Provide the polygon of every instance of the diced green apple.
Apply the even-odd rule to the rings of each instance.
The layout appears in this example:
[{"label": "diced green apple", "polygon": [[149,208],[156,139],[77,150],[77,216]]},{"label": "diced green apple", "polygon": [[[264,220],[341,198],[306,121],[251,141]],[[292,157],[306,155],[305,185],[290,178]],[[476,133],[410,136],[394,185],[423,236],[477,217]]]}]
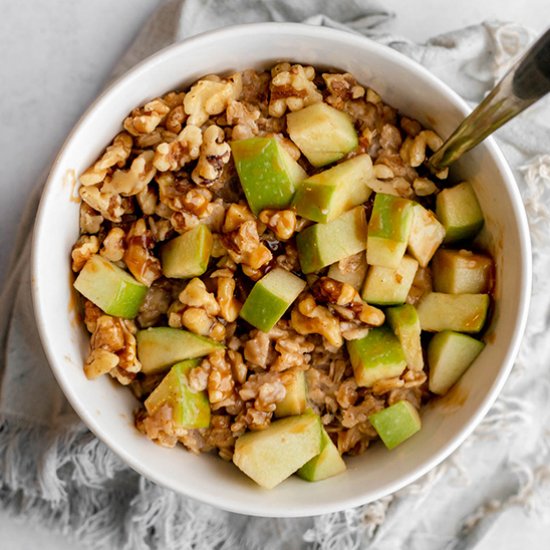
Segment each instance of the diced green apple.
[{"label": "diced green apple", "polygon": [[293,416],[274,421],[265,429],[260,431],[248,432],[238,438],[235,444],[233,461],[238,468],[262,487],[271,489],[286,479],[312,458],[320,453],[321,447],[321,423],[318,416],[309,412],[298,416]]},{"label": "diced green apple", "polygon": [[398,267],[405,253],[411,230],[413,217],[412,202],[404,198],[378,193],[375,198],[372,212],[368,227],[367,252],[367,264],[393,268]]},{"label": "diced green apple", "polygon": [[436,394],[443,395],[453,386],[481,352],[486,344],[470,336],[452,331],[443,331],[433,336],[428,346],[428,363],[430,368],[429,377],[429,390]]},{"label": "diced green apple", "polygon": [[201,361],[193,359],[178,363],[174,365],[146,400],[144,404],[149,415],[153,415],[164,405],[169,405],[172,410],[172,419],[177,427],[189,429],[206,428],[210,425],[210,406],[206,391],[193,392],[189,387],[187,376],[189,370],[197,366]]},{"label": "diced green apple", "polygon": [[389,327],[384,326],[370,329],[367,335],[360,339],[347,341],[347,348],[353,369],[357,386],[370,387],[379,380],[399,376],[406,369],[407,361],[400,342]]},{"label": "diced green apple", "polygon": [[349,261],[345,260],[347,265],[344,269],[341,265],[342,262],[336,262],[330,266],[327,275],[328,277],[341,282],[349,284],[360,293],[367,271],[366,255],[363,253],[358,253]]},{"label": "diced green apple", "polygon": [[366,246],[367,232],[367,225],[364,207],[359,206],[326,224],[316,224],[306,228],[298,234],[296,240],[300,263],[302,271],[306,274],[315,272],[335,262],[364,250]]},{"label": "diced green apple", "polygon": [[276,138],[255,137],[249,139],[234,141],[230,144],[239,178],[251,210],[257,215],[265,208],[272,208],[281,209],[289,206],[295,193],[297,184],[308,176],[297,162],[293,159]]},{"label": "diced green apple", "polygon": [[436,201],[436,214],[446,231],[446,236],[444,242],[448,243],[474,237],[479,231],[483,225],[484,220],[482,211],[475,193],[470,183],[464,182],[453,187],[442,190],[437,196]]},{"label": "diced green apple", "polygon": [[483,328],[491,300],[487,294],[450,294],[433,292],[426,295],[420,302],[417,309],[422,330],[437,332],[448,330],[470,333],[478,332]]},{"label": "diced green apple", "polygon": [[390,308],[386,310],[386,319],[401,343],[410,370],[421,371],[424,365],[421,341],[421,327],[419,318],[415,307],[409,304]]},{"label": "diced green apple", "polygon": [[142,372],[147,375],[161,372],[178,362],[204,356],[216,350],[223,349],[224,345],[208,338],[194,334],[182,329],[167,327],[154,327],[138,331],[136,338],[138,358],[142,365]]},{"label": "diced green apple", "polygon": [[310,482],[319,481],[340,474],[346,470],[346,465],[339,452],[324,428],[321,428],[321,449],[319,454],[310,460],[299,469],[297,473],[300,477]]},{"label": "diced green apple", "polygon": [[454,294],[469,293],[487,293],[490,289],[494,265],[490,257],[465,250],[455,250],[441,249],[435,255],[432,264],[433,283],[435,291]]},{"label": "diced green apple", "polygon": [[204,274],[208,267],[213,240],[212,234],[206,225],[201,224],[177,237],[169,241],[161,247],[160,253],[162,269],[164,276],[171,278],[191,278]]},{"label": "diced green apple", "polygon": [[296,209],[297,214],[303,217],[317,222],[326,223],[332,221],[346,211],[365,202],[372,192],[367,183],[373,176],[372,162],[368,154],[362,154],[341,163],[331,168],[306,179],[299,185],[293,200],[293,205]]},{"label": "diced green apple", "polygon": [[421,429],[421,420],[417,411],[410,402],[402,400],[369,416],[369,420],[381,438],[386,447],[390,450],[394,448],[409,438]]},{"label": "diced green apple", "polygon": [[356,148],[358,144],[358,137],[350,116],[346,113],[336,109],[323,102],[319,102],[287,115],[287,129],[291,139],[308,159],[311,164],[317,167],[332,163],[342,158],[349,152]]},{"label": "diced green apple", "polygon": [[413,220],[408,242],[408,251],[418,262],[421,267],[426,267],[432,258],[434,254],[445,238],[445,229],[442,224],[438,221],[434,213],[417,203],[413,204]]},{"label": "diced green apple", "polygon": [[240,317],[263,332],[269,332],[306,286],[306,282],[297,276],[282,268],[275,268],[255,283],[240,312]]},{"label": "diced green apple", "polygon": [[405,303],[408,294],[412,285],[418,266],[418,262],[410,257],[404,256],[397,268],[391,268],[379,266],[370,266],[368,270],[361,296],[366,302],[378,305],[397,305]]},{"label": "diced green apple", "polygon": [[285,382],[284,382],[286,393],[284,399],[277,404],[274,413],[276,417],[284,417],[302,414],[306,410],[307,400],[307,388],[304,370],[296,367],[284,371]]},{"label": "diced green apple", "polygon": [[136,317],[147,293],[148,288],[125,271],[96,253],[89,259],[80,272],[74,283],[74,288],[81,294],[109,315],[130,319]]}]

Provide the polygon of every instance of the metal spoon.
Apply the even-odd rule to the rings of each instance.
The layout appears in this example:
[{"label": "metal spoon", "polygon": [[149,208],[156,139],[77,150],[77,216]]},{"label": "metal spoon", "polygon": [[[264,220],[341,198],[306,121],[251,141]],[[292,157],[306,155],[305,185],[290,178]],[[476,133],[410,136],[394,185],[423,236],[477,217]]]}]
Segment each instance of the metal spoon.
[{"label": "metal spoon", "polygon": [[447,167],[468,151],[512,118],[550,92],[550,29],[548,29],[510,70],[490,93],[457,128],[436,152],[431,157],[427,163],[431,171],[437,172]]}]

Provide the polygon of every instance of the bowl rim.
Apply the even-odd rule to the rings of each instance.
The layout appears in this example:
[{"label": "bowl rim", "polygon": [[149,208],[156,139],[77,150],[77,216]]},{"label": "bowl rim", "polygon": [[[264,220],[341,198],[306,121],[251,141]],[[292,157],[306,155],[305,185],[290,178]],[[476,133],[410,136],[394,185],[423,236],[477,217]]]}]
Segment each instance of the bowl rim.
[{"label": "bowl rim", "polygon": [[418,73],[443,95],[466,116],[471,110],[460,96],[427,69],[399,52],[357,33],[326,27],[297,23],[267,22],[234,25],[201,33],[170,45],[149,56],[107,85],[80,117],[68,135],[51,166],[41,197],[32,234],[31,256],[32,296],[35,317],[42,345],[52,371],[65,396],[80,418],[98,439],[104,443],[131,468],[153,482],[192,498],[230,512],[267,517],[303,517],[335,512],[368,503],[393,493],[419,479],[452,454],[477,427],[497,398],[512,369],[526,327],[532,283],[531,245],[526,214],[515,178],[502,153],[492,137],[487,138],[482,145],[498,167],[512,199],[512,206],[518,221],[518,237],[524,258],[520,266],[520,276],[525,282],[520,291],[515,331],[496,377],[481,403],[453,440],[442,447],[420,466],[396,477],[393,481],[361,495],[335,499],[334,505],[312,502],[306,510],[285,509],[281,506],[265,515],[265,511],[252,509],[240,503],[238,498],[219,502],[214,494],[206,495],[193,490],[186,492],[171,486],[169,475],[150,468],[120,445],[115,438],[99,428],[93,415],[81,405],[68,380],[64,377],[59,358],[47,336],[47,313],[42,306],[37,247],[47,215],[45,207],[46,198],[55,182],[59,180],[62,161],[69,144],[86,119],[107,102],[114,90],[145,72],[151,67],[185,51],[213,41],[223,40],[237,34],[241,37],[257,33],[275,35],[282,33],[299,34],[314,39],[331,38],[369,49],[376,55],[387,59],[392,63]]}]

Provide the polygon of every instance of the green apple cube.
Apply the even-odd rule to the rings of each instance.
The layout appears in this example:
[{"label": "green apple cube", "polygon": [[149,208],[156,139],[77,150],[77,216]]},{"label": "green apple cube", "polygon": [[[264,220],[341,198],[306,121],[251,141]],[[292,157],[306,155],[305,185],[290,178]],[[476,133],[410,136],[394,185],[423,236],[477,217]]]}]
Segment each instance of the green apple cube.
[{"label": "green apple cube", "polygon": [[207,270],[213,243],[213,238],[211,233],[207,226],[199,223],[196,227],[169,241],[161,247],[160,251],[162,270],[165,277],[174,278],[190,278],[202,275]]},{"label": "green apple cube", "polygon": [[130,319],[136,317],[148,291],[147,287],[138,281],[130,274],[101,256],[96,254],[89,259],[80,272],[74,283],[74,288],[81,294],[109,315]]},{"label": "green apple cube", "polygon": [[327,275],[330,278],[350,285],[360,293],[367,271],[366,255],[362,253],[356,254],[352,263],[353,270],[348,270],[342,269],[341,262],[336,262],[330,266]]},{"label": "green apple cube", "polygon": [[293,416],[274,421],[265,429],[260,431],[248,432],[238,438],[235,444],[233,461],[238,468],[262,487],[270,489],[281,483],[321,451],[321,423],[318,416],[309,412],[298,416]]},{"label": "green apple cube", "polygon": [[329,169],[314,175],[302,181],[298,187],[292,203],[298,215],[313,221],[324,223],[330,222],[346,211],[365,202],[373,191],[366,183],[373,177],[372,163],[368,154],[362,154],[341,163]]},{"label": "green apple cube", "polygon": [[294,367],[285,371],[284,375],[286,379],[284,383],[286,392],[284,399],[277,404],[274,413],[276,417],[284,417],[302,414],[306,410],[307,400],[307,388],[304,370]]},{"label": "green apple cube", "polygon": [[443,225],[446,231],[445,243],[454,242],[474,237],[479,231],[484,223],[484,219],[482,211],[475,193],[470,183],[464,182],[453,187],[442,190],[437,196],[436,201],[436,215]]},{"label": "green apple cube", "polygon": [[275,268],[255,283],[240,312],[240,317],[263,332],[269,332],[282,316],[306,286],[306,282],[297,276],[282,268]]},{"label": "green apple cube", "polygon": [[264,209],[269,208],[282,209],[290,205],[298,183],[307,177],[306,173],[284,148],[276,138],[257,137],[243,140],[233,141],[230,145],[241,184],[251,210],[257,215]]},{"label": "green apple cube", "polygon": [[433,292],[428,294],[422,299],[417,308],[422,330],[436,332],[447,330],[470,333],[479,332],[484,326],[491,300],[487,294],[450,294]]},{"label": "green apple cube", "polygon": [[298,476],[305,480],[312,482],[323,480],[341,473],[346,470],[346,465],[339,452],[324,428],[321,428],[321,448],[320,453],[305,464],[297,472]]},{"label": "green apple cube", "polygon": [[391,268],[379,266],[370,266],[368,270],[361,296],[368,303],[379,305],[397,305],[405,303],[406,299],[411,287],[418,268],[418,262],[410,257],[404,256],[397,268]]},{"label": "green apple cube", "polygon": [[172,418],[175,425],[180,428],[193,429],[210,427],[210,406],[207,394],[203,391],[195,392],[189,388],[187,376],[189,370],[195,367],[201,362],[196,359],[181,362],[174,365],[145,401],[144,405],[149,415],[154,415],[163,405],[169,405],[172,410]]},{"label": "green apple cube", "polygon": [[489,292],[495,265],[490,257],[465,250],[455,250],[441,249],[435,254],[432,264],[433,285],[435,290],[439,292],[454,294],[469,293],[485,293]]},{"label": "green apple cube", "polygon": [[214,351],[225,348],[223,344],[202,336],[197,335],[182,329],[167,327],[154,327],[139,331],[136,336],[138,358],[142,365],[141,373],[148,374],[153,374],[161,372],[178,362],[204,356]]},{"label": "green apple cube", "polygon": [[418,262],[421,267],[426,267],[432,258],[438,248],[442,243],[445,237],[445,229],[442,224],[438,221],[434,213],[415,202],[413,208],[413,220],[408,242],[408,251]]},{"label": "green apple cube", "polygon": [[407,361],[408,366],[412,370],[419,371],[423,370],[424,366],[423,355],[421,343],[421,327],[419,318],[415,307],[409,304],[390,308],[386,310],[386,319],[400,342]]},{"label": "green apple cube", "polygon": [[367,264],[397,269],[405,253],[411,230],[413,218],[413,203],[409,200],[391,195],[377,193],[374,201],[372,213],[368,226],[367,253]]},{"label": "green apple cube", "polygon": [[360,206],[347,212],[331,222],[324,224],[315,224],[306,228],[299,233],[296,239],[297,248],[302,272],[306,274],[315,272],[335,262],[364,250],[366,246],[367,234],[367,226],[365,210]]},{"label": "green apple cube", "polygon": [[409,438],[421,429],[421,420],[417,411],[409,401],[402,400],[369,416],[369,420],[387,448],[391,450]]},{"label": "green apple cube", "polygon": [[369,387],[381,379],[399,376],[405,369],[407,365],[406,357],[399,341],[390,328],[386,326],[370,329],[367,335],[360,339],[347,341],[347,348],[353,369],[356,382],[358,386]]},{"label": "green apple cube", "polygon": [[332,163],[342,158],[349,152],[356,148],[358,144],[358,137],[351,118],[347,113],[338,110],[323,102],[319,102],[287,115],[287,129],[291,139],[307,158],[312,165],[317,167]]},{"label": "green apple cube", "polygon": [[429,391],[439,395],[444,395],[451,388],[474,361],[485,347],[484,343],[470,336],[452,331],[442,331],[433,336],[428,346],[429,382]]}]

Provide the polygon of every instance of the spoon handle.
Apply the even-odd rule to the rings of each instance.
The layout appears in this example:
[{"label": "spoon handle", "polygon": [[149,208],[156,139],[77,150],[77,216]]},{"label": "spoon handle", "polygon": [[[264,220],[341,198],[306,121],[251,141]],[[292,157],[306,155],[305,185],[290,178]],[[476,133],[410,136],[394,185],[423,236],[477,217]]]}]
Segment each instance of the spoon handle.
[{"label": "spoon handle", "polygon": [[550,91],[550,29],[548,29],[510,70],[497,85],[460,125],[436,152],[429,159],[430,168],[434,171],[438,171],[448,166],[473,147],[483,140],[509,120],[531,105]]}]

